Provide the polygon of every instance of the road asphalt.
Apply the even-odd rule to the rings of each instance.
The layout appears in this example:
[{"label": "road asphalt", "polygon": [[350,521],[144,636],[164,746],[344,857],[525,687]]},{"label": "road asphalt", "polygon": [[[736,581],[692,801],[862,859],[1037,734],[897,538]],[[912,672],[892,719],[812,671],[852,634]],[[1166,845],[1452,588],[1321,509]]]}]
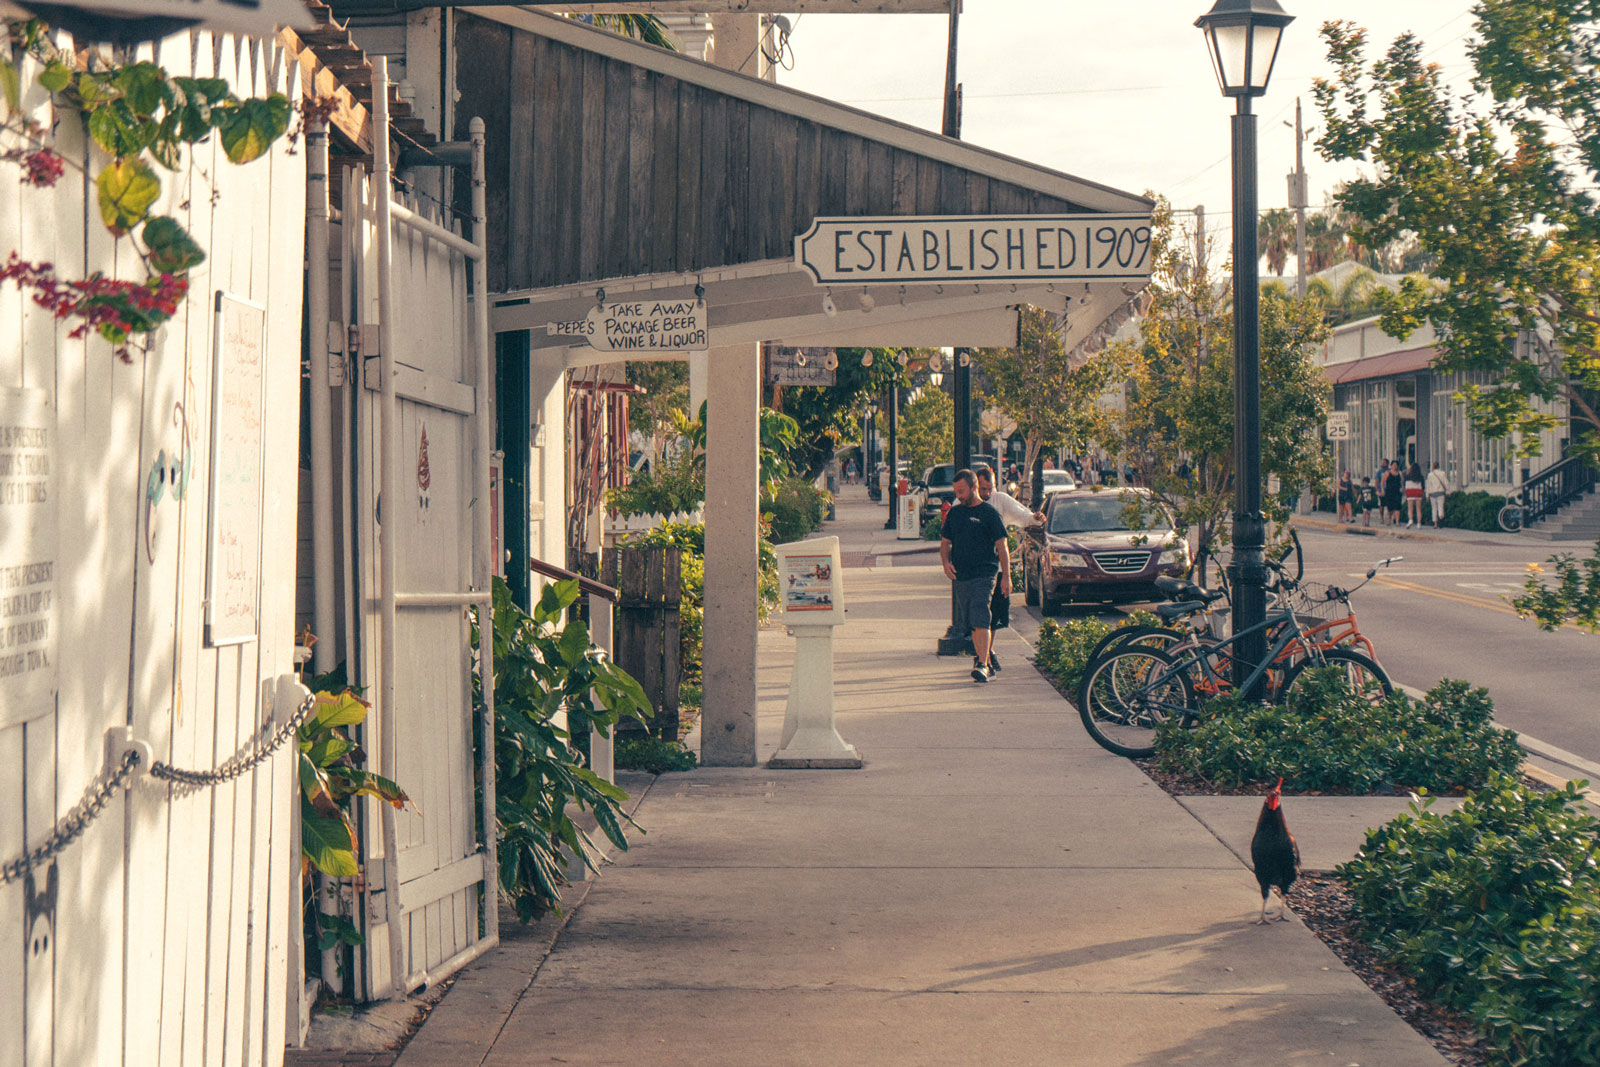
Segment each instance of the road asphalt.
[{"label": "road asphalt", "polygon": [[[463,974],[397,1060],[401,1067],[510,1067],[514,1065],[974,1065],[1283,1067],[1302,1064],[1419,1067],[1446,1063],[1297,920],[1257,927],[1258,888],[1242,859],[1260,802],[1172,799],[1131,763],[1095,747],[1068,704],[1026,663],[1027,645],[1008,631],[997,649],[1007,669],[987,686],[971,681],[967,662],[932,655],[948,616],[948,585],[928,553],[908,553],[881,528],[884,510],[847,488],[829,532],[843,539],[848,620],[834,638],[838,730],[865,758],[861,770],[704,769],[661,777],[645,788],[634,815],[645,833],[578,894],[565,922],[536,937],[518,933]],[[1307,851],[1328,866],[1353,851],[1363,828],[1390,819],[1406,802],[1288,798],[1284,810]],[[760,632],[758,750],[763,765],[779,743],[794,642],[776,626]]]}]

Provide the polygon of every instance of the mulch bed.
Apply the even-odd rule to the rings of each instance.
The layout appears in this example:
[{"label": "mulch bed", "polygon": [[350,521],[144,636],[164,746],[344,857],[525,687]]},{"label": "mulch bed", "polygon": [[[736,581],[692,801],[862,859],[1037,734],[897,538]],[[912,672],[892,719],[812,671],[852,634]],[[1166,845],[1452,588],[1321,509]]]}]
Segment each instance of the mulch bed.
[{"label": "mulch bed", "polygon": [[1359,977],[1403,1019],[1430,1042],[1449,1061],[1461,1067],[1487,1067],[1491,1062],[1489,1046],[1468,1017],[1434,1003],[1426,994],[1419,991],[1413,979],[1385,963],[1358,934],[1350,896],[1340,880],[1330,874],[1306,873],[1296,882],[1289,899],[1294,913]]}]

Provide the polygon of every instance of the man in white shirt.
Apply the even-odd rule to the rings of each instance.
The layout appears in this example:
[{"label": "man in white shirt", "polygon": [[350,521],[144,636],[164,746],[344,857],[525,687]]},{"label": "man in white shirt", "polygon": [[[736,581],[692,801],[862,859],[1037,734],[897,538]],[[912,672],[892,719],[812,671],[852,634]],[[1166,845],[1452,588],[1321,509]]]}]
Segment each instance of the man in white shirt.
[{"label": "man in white shirt", "polygon": [[[995,488],[993,472],[987,467],[981,466],[975,469],[978,494],[982,501],[994,507],[1007,527],[1020,527],[1044,522],[1043,512],[1033,512],[1007,493]],[[1002,594],[998,582],[991,603],[992,624],[990,646],[989,671],[993,675],[1001,669],[993,650],[994,645],[993,634],[999,629],[1009,625],[1010,603],[1009,594]]]}]

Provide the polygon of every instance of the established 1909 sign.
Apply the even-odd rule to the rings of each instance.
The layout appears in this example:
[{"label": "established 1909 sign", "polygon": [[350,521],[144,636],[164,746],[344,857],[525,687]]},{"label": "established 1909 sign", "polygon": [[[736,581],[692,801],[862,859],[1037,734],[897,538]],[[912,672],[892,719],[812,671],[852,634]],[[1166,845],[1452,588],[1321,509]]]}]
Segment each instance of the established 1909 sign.
[{"label": "established 1909 sign", "polygon": [[581,339],[599,351],[655,353],[705,351],[708,347],[708,326],[707,309],[703,302],[691,298],[680,300],[644,300],[607,304],[592,309],[585,318],[549,323],[547,333]]},{"label": "established 1909 sign", "polygon": [[1152,274],[1152,231],[1148,215],[1085,214],[1044,216],[852,217],[815,219],[810,229],[795,239],[796,262],[820,284],[848,283],[1053,282],[1065,281],[1144,280]]}]

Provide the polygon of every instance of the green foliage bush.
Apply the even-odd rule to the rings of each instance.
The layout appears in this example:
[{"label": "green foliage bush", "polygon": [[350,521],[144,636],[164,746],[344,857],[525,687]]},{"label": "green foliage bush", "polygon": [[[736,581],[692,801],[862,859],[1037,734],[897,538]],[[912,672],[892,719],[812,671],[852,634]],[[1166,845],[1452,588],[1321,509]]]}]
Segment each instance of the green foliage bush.
[{"label": "green foliage bush", "polygon": [[[1503,496],[1481,491],[1468,492],[1456,491],[1446,497],[1443,526],[1481,532],[1499,532],[1498,511],[1507,502]],[[1431,522],[1431,505],[1424,501],[1425,521]]]},{"label": "green foliage bush", "polygon": [[704,501],[705,487],[703,470],[686,452],[675,459],[660,459],[653,470],[641,470],[633,473],[628,485],[608,490],[607,506],[625,516],[657,514],[666,515],[681,512],[691,512],[701,507]]},{"label": "green foliage bush", "polygon": [[1111,624],[1093,618],[1073,619],[1061,624],[1048,618],[1042,622],[1036,641],[1034,663],[1051,675],[1065,692],[1077,693],[1089,652],[1097,642],[1114,628]]},{"label": "green foliage bush", "polygon": [[938,516],[933,516],[923,524],[921,538],[927,541],[939,541],[942,536],[942,519]]},{"label": "green foliage bush", "polygon": [[[601,830],[618,849],[627,849],[621,806],[628,794],[590,771],[565,730],[556,725],[557,714],[565,709],[571,723],[606,733],[624,716],[644,722],[652,709],[640,685],[591,644],[586,625],[565,615],[580,594],[576,580],[545,585],[531,616],[520,611],[503,580],[496,578],[493,585],[493,671],[495,691],[495,764],[499,850],[499,889],[525,923],[557,908],[565,878],[563,851],[594,868],[588,836],[572,821],[571,811],[589,809]],[[480,632],[474,615],[471,644],[478,649]],[[482,697],[474,675],[474,703],[480,707]]]},{"label": "green foliage bush", "polygon": [[617,768],[643,771],[655,774],[694,770],[698,763],[697,755],[678,742],[648,735],[643,736],[618,736],[614,751],[614,763]]},{"label": "green foliage bush", "polygon": [[1430,799],[1369,834],[1357,857],[1337,870],[1351,891],[1365,937],[1449,1005],[1467,1011],[1484,1030],[1497,1053],[1495,1062],[1541,1067],[1571,1067],[1600,1064],[1600,822],[1587,812],[1577,786],[1540,794],[1509,776],[1495,775],[1454,813],[1432,812]]},{"label": "green foliage bush", "polygon": [[770,539],[775,545],[802,539],[820,527],[831,499],[829,492],[800,479],[787,479],[778,486],[776,492],[763,498],[761,505],[763,516],[770,525]]},{"label": "green foliage bush", "polygon": [[1439,790],[1480,787],[1494,772],[1513,773],[1523,759],[1515,734],[1492,725],[1493,706],[1485,689],[1446,679],[1416,702],[1399,693],[1378,703],[1352,690],[1343,674],[1329,670],[1311,672],[1295,687],[1295,698],[1285,705],[1251,704],[1230,694],[1209,701],[1198,725],[1186,730],[1173,721],[1159,729],[1156,744],[1162,768],[1232,787],[1284,778],[1286,788],[1298,791],[1345,791],[1364,794],[1383,787]]}]

